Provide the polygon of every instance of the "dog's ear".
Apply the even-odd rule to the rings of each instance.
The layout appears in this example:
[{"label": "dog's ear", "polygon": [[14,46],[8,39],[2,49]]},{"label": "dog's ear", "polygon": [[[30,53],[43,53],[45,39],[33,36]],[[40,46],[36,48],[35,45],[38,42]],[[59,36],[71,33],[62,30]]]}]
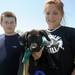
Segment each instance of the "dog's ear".
[{"label": "dog's ear", "polygon": [[44,30],[40,30],[39,32],[42,37],[44,36],[48,41],[50,41],[50,37],[49,39],[47,32]]},{"label": "dog's ear", "polygon": [[28,36],[29,32],[25,32],[22,36],[23,40],[26,40]]},{"label": "dog's ear", "polygon": [[28,36],[30,33],[31,32],[26,32],[25,36],[26,42],[28,40]]},{"label": "dog's ear", "polygon": [[23,41],[24,46],[26,46],[28,38],[28,36],[29,32],[26,32],[21,36]]}]

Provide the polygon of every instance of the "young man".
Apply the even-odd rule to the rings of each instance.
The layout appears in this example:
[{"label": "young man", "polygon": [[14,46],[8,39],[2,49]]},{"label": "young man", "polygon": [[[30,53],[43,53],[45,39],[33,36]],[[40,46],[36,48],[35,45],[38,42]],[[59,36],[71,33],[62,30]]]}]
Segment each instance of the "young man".
[{"label": "young man", "polygon": [[4,30],[5,34],[0,35],[0,75],[17,75],[17,73],[19,65],[19,58],[23,50],[23,45],[21,41],[22,41],[19,35],[19,33],[18,35],[15,31],[15,29],[17,22],[16,16],[11,12],[7,11],[5,13],[4,11],[1,15],[1,25]]}]

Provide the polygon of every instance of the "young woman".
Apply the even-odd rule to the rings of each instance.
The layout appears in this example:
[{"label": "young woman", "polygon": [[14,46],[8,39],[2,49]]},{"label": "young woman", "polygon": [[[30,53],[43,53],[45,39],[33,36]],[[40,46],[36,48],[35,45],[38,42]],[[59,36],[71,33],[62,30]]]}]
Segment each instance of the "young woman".
[{"label": "young woman", "polygon": [[61,74],[62,75],[71,75],[71,74],[74,69],[74,65],[75,51],[75,45],[74,47],[75,41],[75,29],[73,28],[67,27],[63,25],[62,27],[61,22],[64,16],[64,4],[59,0],[51,0],[49,1],[45,4],[45,8],[44,9],[46,21],[48,25],[48,30],[47,31],[48,35],[51,34],[54,36],[49,38],[51,38],[53,43],[52,44],[56,43],[57,45],[58,43],[58,46],[54,46],[50,45],[49,53],[53,55],[54,59],[55,60],[60,63],[59,64],[58,66],[60,70]]},{"label": "young woman", "polygon": [[[45,56],[43,52],[40,52],[40,55],[39,52],[38,52],[34,54],[33,52],[32,56],[35,61],[36,57],[37,57],[36,63],[32,64],[33,63],[29,63],[28,67],[29,65],[29,67],[28,71],[29,75],[71,75],[74,69],[74,65],[75,51],[75,29],[73,28],[68,27],[64,26],[61,25],[61,22],[64,16],[64,10],[63,6],[64,7],[63,3],[59,0],[51,0],[47,2],[46,1],[44,9],[46,21],[48,25],[48,30],[45,31],[47,32],[49,39],[50,37],[51,42],[50,40],[50,44],[47,45],[47,54],[45,51]],[[41,61],[45,58],[43,57],[47,57],[45,61]],[[42,65],[45,63],[47,65]]]}]

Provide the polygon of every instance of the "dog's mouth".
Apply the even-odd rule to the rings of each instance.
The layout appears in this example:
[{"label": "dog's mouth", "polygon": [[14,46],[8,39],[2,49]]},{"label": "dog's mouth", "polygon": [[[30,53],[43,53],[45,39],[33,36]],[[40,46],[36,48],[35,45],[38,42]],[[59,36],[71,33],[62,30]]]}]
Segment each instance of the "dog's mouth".
[{"label": "dog's mouth", "polygon": [[37,43],[33,43],[30,45],[30,49],[36,49],[37,47]]},{"label": "dog's mouth", "polygon": [[36,43],[31,43],[30,48],[31,52],[39,52],[41,48],[41,46]]}]

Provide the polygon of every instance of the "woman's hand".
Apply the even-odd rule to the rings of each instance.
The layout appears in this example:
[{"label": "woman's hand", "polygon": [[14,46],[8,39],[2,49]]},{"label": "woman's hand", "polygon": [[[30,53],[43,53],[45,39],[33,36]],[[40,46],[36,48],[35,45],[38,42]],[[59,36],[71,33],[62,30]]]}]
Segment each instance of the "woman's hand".
[{"label": "woman's hand", "polygon": [[33,52],[32,55],[35,61],[36,60],[37,60],[41,57],[43,49],[42,49],[38,52]]},{"label": "woman's hand", "polygon": [[75,75],[75,69],[74,69],[71,75]]}]

